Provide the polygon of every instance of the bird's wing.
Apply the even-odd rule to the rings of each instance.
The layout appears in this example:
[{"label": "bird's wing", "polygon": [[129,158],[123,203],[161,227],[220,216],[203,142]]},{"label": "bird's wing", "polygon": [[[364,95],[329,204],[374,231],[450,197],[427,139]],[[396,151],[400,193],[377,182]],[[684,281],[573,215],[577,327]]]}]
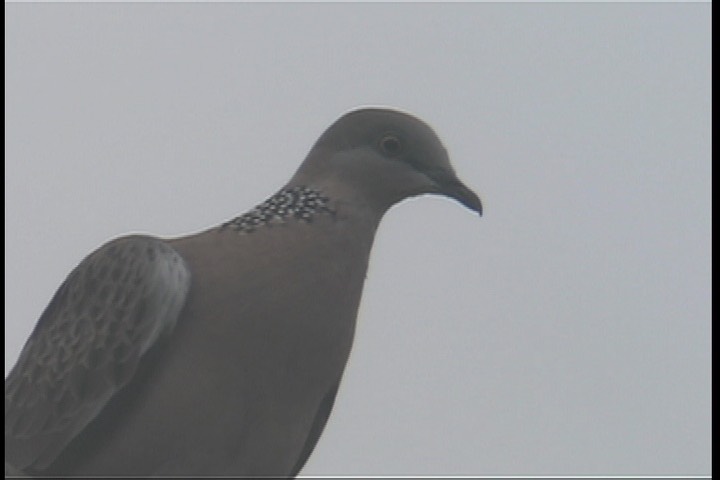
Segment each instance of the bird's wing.
[{"label": "bird's wing", "polygon": [[301,453],[291,473],[291,477],[296,477],[307,461],[319,439],[323,431],[335,401],[340,381],[338,381],[326,394],[320,404],[316,413],[313,423],[309,432]]},{"label": "bird's wing", "polygon": [[84,259],[63,282],[39,320],[23,349],[15,366],[5,381],[5,460],[20,470],[29,467],[41,469],[49,465],[70,442],[103,408],[113,395],[131,380],[144,354],[160,337],[173,329],[186,298],[190,283],[190,273],[184,261],[174,249],[159,239],[139,235],[120,238],[107,243]]}]

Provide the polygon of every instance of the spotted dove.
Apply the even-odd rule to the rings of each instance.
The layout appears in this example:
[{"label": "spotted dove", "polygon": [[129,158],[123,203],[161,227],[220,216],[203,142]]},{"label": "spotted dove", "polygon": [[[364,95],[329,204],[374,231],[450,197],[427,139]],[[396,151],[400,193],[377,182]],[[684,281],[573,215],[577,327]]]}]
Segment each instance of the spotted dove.
[{"label": "spotted dove", "polygon": [[283,188],[249,212],[202,232],[170,240],[133,234],[110,241],[85,258],[61,285],[40,318],[5,383],[5,468],[41,476],[170,475],[295,476],[307,461],[328,419],[352,344],[357,313],[374,235],[384,212],[404,198],[428,193],[446,195],[481,215],[481,200],[457,178],[442,144],[429,125],[408,114],[390,109],[367,108],[347,112],[321,135],[294,176]]}]

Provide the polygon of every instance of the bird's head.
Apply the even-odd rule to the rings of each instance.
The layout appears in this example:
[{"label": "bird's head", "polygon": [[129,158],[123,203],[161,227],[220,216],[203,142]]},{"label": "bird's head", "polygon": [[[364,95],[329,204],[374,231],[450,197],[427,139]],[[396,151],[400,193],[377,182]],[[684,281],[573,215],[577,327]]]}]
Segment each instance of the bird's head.
[{"label": "bird's head", "polygon": [[423,194],[438,194],[453,198],[478,214],[482,215],[482,205],[478,196],[460,181],[450,163],[446,149],[431,127],[416,117],[400,111],[380,108],[364,108],[351,111],[337,120],[320,136],[295,176],[292,183],[308,183],[338,185],[383,211],[405,198]]}]

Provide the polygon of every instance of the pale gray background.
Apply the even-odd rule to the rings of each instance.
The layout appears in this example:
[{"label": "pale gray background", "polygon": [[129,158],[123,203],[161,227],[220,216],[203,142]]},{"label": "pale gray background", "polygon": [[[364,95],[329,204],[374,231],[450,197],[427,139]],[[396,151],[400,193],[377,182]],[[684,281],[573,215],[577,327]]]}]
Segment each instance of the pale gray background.
[{"label": "pale gray background", "polygon": [[427,197],[405,202],[388,213],[376,239],[353,350],[333,414],[304,474],[710,474],[711,465],[711,308],[710,4],[6,4],[6,129],[5,372],[9,370],[34,323],[65,276],[85,255],[111,237],[135,231],[177,236],[224,221],[264,199],[288,179],[318,135],[344,111],[362,104],[393,105],[417,114],[437,128],[461,176],[483,198],[487,213],[481,220],[448,199]]}]

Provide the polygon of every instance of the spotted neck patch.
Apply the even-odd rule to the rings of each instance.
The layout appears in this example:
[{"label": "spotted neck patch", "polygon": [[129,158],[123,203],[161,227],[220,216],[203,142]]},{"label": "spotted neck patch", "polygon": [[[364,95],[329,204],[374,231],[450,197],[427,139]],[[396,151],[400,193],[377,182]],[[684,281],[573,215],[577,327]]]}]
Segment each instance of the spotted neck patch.
[{"label": "spotted neck patch", "polygon": [[283,224],[291,220],[302,221],[310,224],[316,216],[326,214],[334,215],[335,211],[329,207],[329,198],[325,196],[318,190],[304,186],[297,186],[281,190],[248,212],[222,224],[220,229],[230,228],[241,233],[250,233],[263,226],[270,225]]}]

